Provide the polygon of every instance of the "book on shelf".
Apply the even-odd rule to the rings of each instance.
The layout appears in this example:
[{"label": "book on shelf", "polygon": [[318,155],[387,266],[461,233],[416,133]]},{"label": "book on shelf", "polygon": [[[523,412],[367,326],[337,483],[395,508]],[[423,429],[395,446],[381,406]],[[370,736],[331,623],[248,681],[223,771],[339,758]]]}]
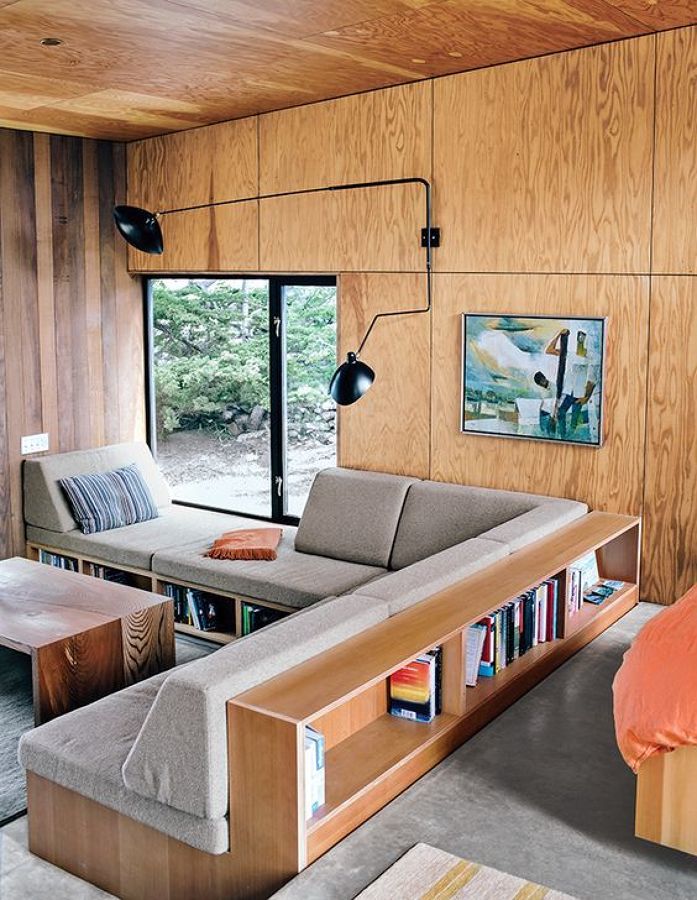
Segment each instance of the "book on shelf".
[{"label": "book on shelf", "polygon": [[476,686],[480,667],[482,660],[484,651],[484,647],[487,636],[487,629],[483,623],[476,623],[468,627],[466,634],[466,675],[465,682],[467,686]]},{"label": "book on shelf", "polygon": [[92,576],[114,583],[130,586],[134,586],[134,578],[129,572],[94,563],[90,563],[90,569]]},{"label": "book on shelf", "polygon": [[202,631],[216,631],[218,626],[218,612],[215,598],[203,591],[170,583],[164,583],[164,594],[173,601],[175,623],[188,625]]},{"label": "book on shelf", "polygon": [[[539,644],[560,638],[559,578],[552,578],[508,602],[475,624],[484,631],[481,654],[477,673],[479,677],[492,677]],[[472,680],[468,674],[467,685],[474,686]],[[469,667],[469,634],[468,636],[468,671]]]},{"label": "book on shelf", "polygon": [[583,594],[583,601],[598,605],[602,604],[610,597],[626,586],[623,581],[604,579],[595,584],[587,591]]},{"label": "book on shelf", "polygon": [[53,553],[47,550],[39,549],[39,562],[69,571],[78,572],[78,564],[76,559],[60,554]]},{"label": "book on shelf", "polygon": [[305,809],[306,819],[310,819],[325,803],[325,740],[322,734],[310,726],[305,726],[304,745],[304,771]]},{"label": "book on shelf", "polygon": [[241,603],[241,614],[242,616],[241,629],[242,636],[245,636],[284,617],[288,613],[268,607],[259,606],[245,602]]},{"label": "book on shelf", "polygon": [[414,660],[391,675],[389,680],[390,714],[397,717],[423,722],[431,722],[441,711],[442,675],[442,649],[437,647]]},{"label": "book on shelf", "polygon": [[596,552],[590,552],[570,566],[569,571],[570,578],[569,597],[569,615],[575,615],[582,608],[584,597],[600,580]]}]

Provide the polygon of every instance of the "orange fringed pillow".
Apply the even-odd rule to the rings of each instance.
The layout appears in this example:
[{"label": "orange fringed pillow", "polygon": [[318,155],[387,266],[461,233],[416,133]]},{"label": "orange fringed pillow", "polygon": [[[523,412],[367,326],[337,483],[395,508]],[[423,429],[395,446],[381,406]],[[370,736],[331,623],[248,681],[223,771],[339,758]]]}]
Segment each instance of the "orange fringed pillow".
[{"label": "orange fringed pillow", "polygon": [[278,557],[276,550],[283,533],[281,528],[259,528],[255,529],[241,529],[225,533],[219,538],[215,540],[212,546],[204,555],[216,559],[245,560],[274,560]]}]

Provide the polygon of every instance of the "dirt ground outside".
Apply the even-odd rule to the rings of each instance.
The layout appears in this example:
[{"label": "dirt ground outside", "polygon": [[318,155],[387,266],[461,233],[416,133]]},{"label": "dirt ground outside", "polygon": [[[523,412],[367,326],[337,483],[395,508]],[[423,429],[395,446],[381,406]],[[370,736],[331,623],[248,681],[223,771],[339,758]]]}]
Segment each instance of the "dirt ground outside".
[{"label": "dirt ground outside", "polygon": [[[181,431],[157,439],[157,461],[171,488],[175,500],[266,516],[270,515],[270,466],[268,429],[244,433],[235,438],[210,431]],[[302,442],[290,440],[288,450],[288,513],[301,516],[311,484],[317,471],[335,464],[335,444],[306,437]]]}]

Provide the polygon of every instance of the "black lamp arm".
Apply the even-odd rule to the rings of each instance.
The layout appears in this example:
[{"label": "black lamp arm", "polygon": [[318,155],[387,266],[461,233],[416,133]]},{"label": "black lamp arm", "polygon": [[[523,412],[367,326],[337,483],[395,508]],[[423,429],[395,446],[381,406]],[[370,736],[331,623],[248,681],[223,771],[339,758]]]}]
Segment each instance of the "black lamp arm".
[{"label": "black lamp arm", "polygon": [[374,316],[356,352],[359,356],[378,318],[406,315],[430,311],[432,302],[432,248],[440,245],[440,230],[432,226],[432,189],[429,181],[419,177],[406,177],[404,178],[350,183],[267,194],[159,211],[155,213],[156,217],[174,213],[190,211],[224,205],[231,205],[256,200],[271,199],[289,196],[306,195],[330,191],[342,191],[405,184],[421,184],[425,189],[426,224],[421,233],[421,245],[425,248],[426,262],[426,287],[427,305],[422,308],[379,313]]}]

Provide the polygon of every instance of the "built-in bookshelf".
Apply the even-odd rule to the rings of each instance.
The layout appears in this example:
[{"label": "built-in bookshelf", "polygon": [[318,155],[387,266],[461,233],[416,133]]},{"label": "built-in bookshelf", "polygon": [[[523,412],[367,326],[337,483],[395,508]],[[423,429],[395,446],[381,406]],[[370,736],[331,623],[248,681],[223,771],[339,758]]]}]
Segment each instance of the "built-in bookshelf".
[{"label": "built-in bookshelf", "polygon": [[289,607],[269,601],[250,598],[220,590],[212,591],[190,582],[160,578],[152,572],[127,566],[116,566],[106,561],[68,553],[58,548],[27,543],[28,558],[50,565],[171,597],[175,615],[175,630],[219,644],[225,644],[265,626],[295,611]]},{"label": "built-in bookshelf", "polygon": [[[231,734],[244,723],[246,746],[254,746],[254,728],[260,739],[267,729],[288,729],[288,748],[301,746],[294,733],[310,725],[325,737],[325,802],[307,821],[303,815],[295,837],[304,863],[310,863],[385,804],[631,608],[638,600],[639,556],[639,519],[610,514],[593,513],[547,537],[357,636],[228,702]],[[557,622],[549,639],[538,642],[490,677],[479,677],[476,687],[466,687],[466,631],[473,624],[552,579],[558,592]],[[442,709],[430,722],[412,721],[390,715],[389,676],[414,660],[439,647],[442,652]],[[582,557],[594,553],[600,578],[620,581],[624,584],[601,604],[584,603],[573,613],[569,606],[570,570]],[[269,781],[269,789],[281,796],[303,795],[302,760],[289,758],[283,767],[275,766],[271,754],[269,764],[250,758],[255,778]],[[233,758],[232,781],[252,774]],[[280,832],[274,839],[281,845],[290,838]],[[293,802],[289,798],[288,821],[293,821]]]}]

